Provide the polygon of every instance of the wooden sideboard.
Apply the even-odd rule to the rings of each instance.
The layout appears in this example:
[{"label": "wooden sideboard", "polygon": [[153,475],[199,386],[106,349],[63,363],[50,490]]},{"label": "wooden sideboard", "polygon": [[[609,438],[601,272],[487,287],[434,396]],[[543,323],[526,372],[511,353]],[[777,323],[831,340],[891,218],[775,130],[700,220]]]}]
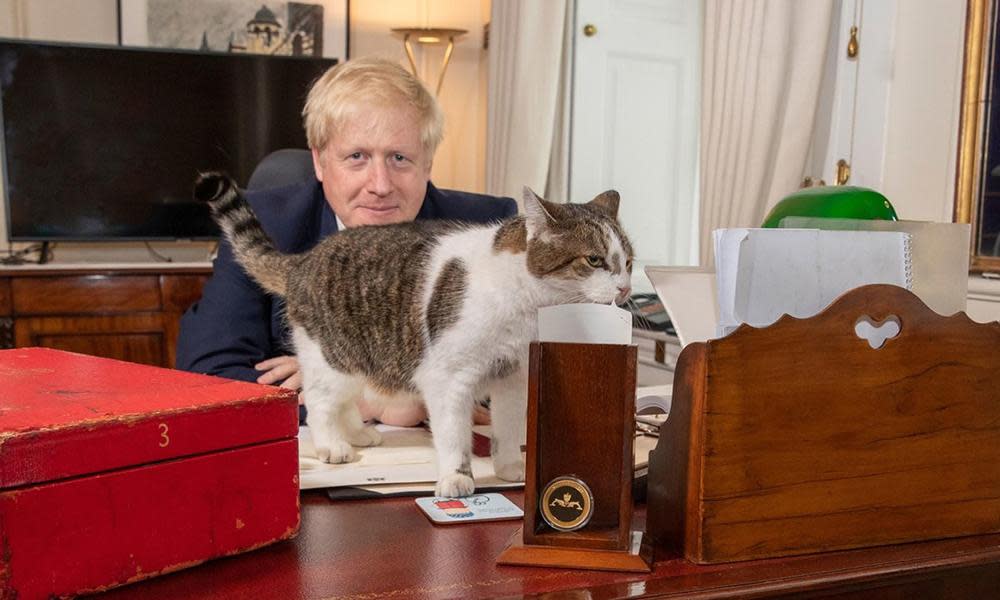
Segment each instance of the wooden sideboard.
[{"label": "wooden sideboard", "polygon": [[209,264],[168,265],[73,267],[21,267],[0,269],[0,348],[42,346],[158,366],[173,367],[180,317],[187,308],[200,297],[203,284],[212,273]]}]

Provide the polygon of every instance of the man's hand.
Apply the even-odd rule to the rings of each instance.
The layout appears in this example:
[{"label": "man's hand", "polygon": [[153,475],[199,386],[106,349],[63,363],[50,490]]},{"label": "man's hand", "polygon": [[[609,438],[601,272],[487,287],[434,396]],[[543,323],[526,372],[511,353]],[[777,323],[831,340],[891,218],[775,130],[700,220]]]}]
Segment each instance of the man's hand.
[{"label": "man's hand", "polygon": [[255,369],[265,372],[256,379],[257,383],[268,385],[277,385],[288,389],[299,390],[302,385],[302,378],[296,356],[280,356],[265,360],[255,365]]}]

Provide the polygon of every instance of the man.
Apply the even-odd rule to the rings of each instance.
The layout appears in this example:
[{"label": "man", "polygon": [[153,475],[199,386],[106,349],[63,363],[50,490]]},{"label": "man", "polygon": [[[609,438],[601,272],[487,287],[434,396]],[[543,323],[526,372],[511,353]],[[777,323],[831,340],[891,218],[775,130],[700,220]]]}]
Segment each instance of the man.
[{"label": "man", "polygon": [[[334,67],[317,80],[310,91],[302,114],[317,181],[248,194],[248,199],[266,232],[281,252],[298,253],[310,249],[324,237],[347,227],[394,223],[420,219],[444,219],[487,223],[517,214],[514,200],[438,189],[429,182],[433,158],[443,134],[443,116],[437,102],[417,79],[395,62],[374,58],[359,58]],[[287,328],[283,319],[283,302],[265,293],[239,266],[227,241],[223,241],[201,299],[183,315],[177,349],[177,368],[296,389],[302,386],[297,362],[291,354]],[[424,417],[421,406],[398,413],[367,413],[362,405],[362,415],[395,424],[414,424]]]}]

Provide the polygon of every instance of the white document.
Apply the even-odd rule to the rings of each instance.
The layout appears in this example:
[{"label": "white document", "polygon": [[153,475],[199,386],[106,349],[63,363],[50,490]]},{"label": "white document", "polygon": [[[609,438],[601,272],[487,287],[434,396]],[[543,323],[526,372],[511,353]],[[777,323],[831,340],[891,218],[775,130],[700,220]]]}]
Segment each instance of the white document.
[{"label": "white document", "polygon": [[855,219],[831,219],[812,217],[787,217],[781,221],[783,227],[837,230],[898,231],[911,234],[912,291],[931,309],[944,316],[966,311],[968,291],[968,273],[971,225],[964,223],[949,223]]},{"label": "white document", "polygon": [[717,283],[716,273],[699,267],[657,266],[646,266],[645,271],[667,313],[674,328],[682,348],[693,342],[702,342],[717,336],[718,306],[716,289]]},{"label": "white document", "polygon": [[844,292],[868,284],[891,284],[912,289],[911,235],[901,232],[850,231],[825,231],[813,229],[730,229],[716,231],[717,269],[720,315],[720,335],[726,335],[742,323],[758,327],[769,325],[785,314],[800,318],[810,317],[820,312]]},{"label": "white document", "polygon": [[632,320],[631,313],[616,306],[596,304],[566,304],[540,308],[538,312],[538,340],[546,342],[582,343],[627,345],[632,343]]},{"label": "white document", "polygon": [[[384,439],[381,445],[355,449],[359,457],[356,461],[344,464],[329,464],[320,461],[317,457],[308,427],[299,427],[299,461],[300,489],[352,486],[366,486],[386,484],[430,484],[431,491],[437,478],[436,457],[430,430],[420,427],[407,428],[377,425]],[[471,468],[478,487],[521,487],[522,483],[504,481],[496,477],[490,457],[472,456]],[[476,426],[474,430],[489,437],[489,427]]]},{"label": "white document", "polygon": [[734,314],[735,307],[736,283],[739,264],[740,248],[749,235],[749,229],[730,228],[713,231],[714,241],[714,251],[716,266],[716,286],[718,313],[716,337],[720,337],[730,332],[739,322]]},{"label": "white document", "polygon": [[636,413],[641,414],[645,412],[658,413],[669,413],[672,397],[672,384],[663,384],[665,385],[647,386],[638,386],[636,392]]}]

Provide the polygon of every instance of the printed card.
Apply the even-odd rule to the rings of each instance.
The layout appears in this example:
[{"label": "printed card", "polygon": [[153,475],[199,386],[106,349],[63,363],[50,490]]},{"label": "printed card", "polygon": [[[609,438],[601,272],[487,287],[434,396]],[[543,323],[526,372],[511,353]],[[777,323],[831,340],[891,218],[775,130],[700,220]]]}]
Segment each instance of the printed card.
[{"label": "printed card", "polygon": [[494,520],[519,519],[523,517],[523,510],[500,493],[485,493],[462,498],[422,497],[416,499],[416,504],[428,517],[434,524],[444,524],[465,523],[477,521]]}]

